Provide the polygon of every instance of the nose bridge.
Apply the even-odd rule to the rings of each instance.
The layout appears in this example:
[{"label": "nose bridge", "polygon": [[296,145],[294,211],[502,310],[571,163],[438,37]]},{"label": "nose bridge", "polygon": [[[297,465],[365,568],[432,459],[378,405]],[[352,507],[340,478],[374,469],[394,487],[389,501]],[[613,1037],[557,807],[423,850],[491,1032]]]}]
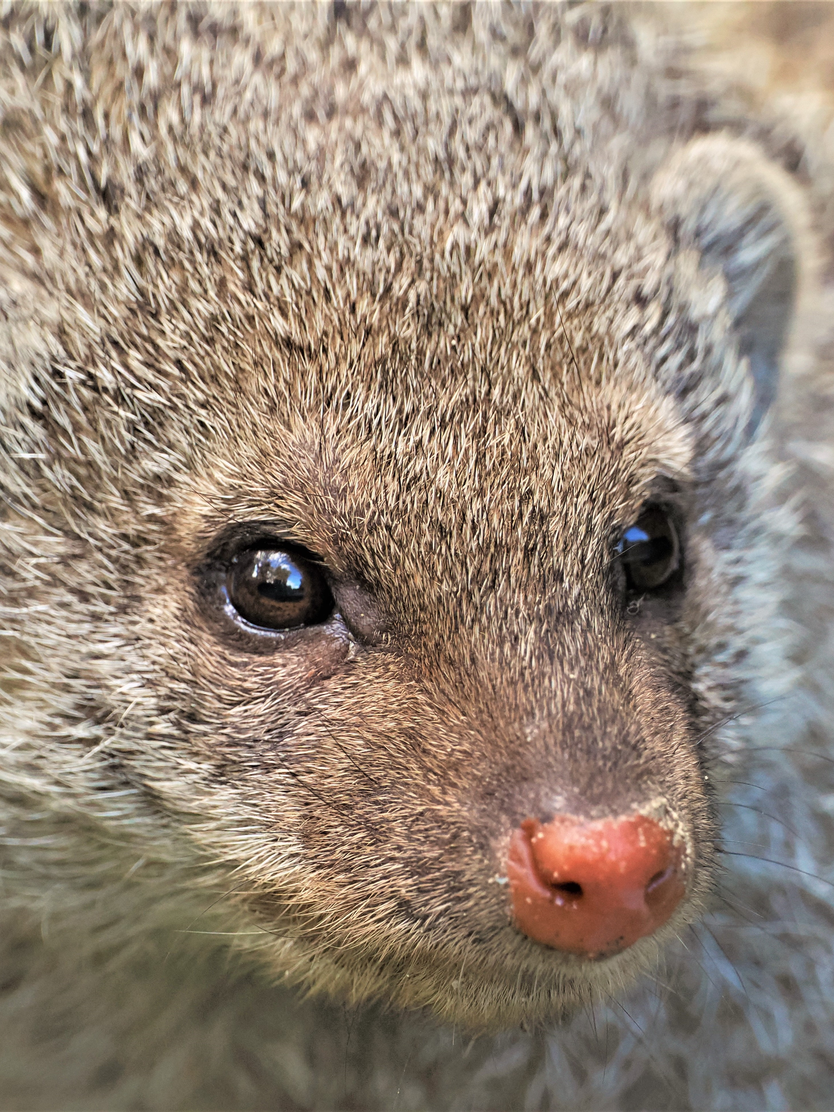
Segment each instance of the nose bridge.
[{"label": "nose bridge", "polygon": [[494,617],[488,630],[478,627],[465,629],[433,670],[444,701],[458,708],[485,740],[485,758],[524,803],[526,814],[548,815],[566,807],[572,813],[605,814],[645,801],[653,780],[652,754],[667,745],[671,726],[683,719],[683,710],[632,634],[601,610],[561,610],[543,605],[519,622],[510,610]]},{"label": "nose bridge", "polygon": [[571,692],[564,681],[570,678],[576,691],[585,685],[589,676],[620,671],[632,654],[632,640],[607,601],[604,584],[592,584],[593,590],[577,587],[570,598],[565,585],[554,576],[515,583],[510,575],[489,579],[483,572],[478,583],[472,571],[458,592],[449,591],[449,612],[442,628],[431,626],[429,652],[445,656],[455,668],[478,674],[482,683],[498,692],[502,687],[507,697],[528,691],[534,702],[567,698]]},{"label": "nose bridge", "polygon": [[631,718],[636,695],[635,680],[639,680],[638,647],[633,636],[601,606],[563,607],[548,605],[546,601],[532,614],[523,615],[520,622],[509,622],[507,631],[484,655],[484,668],[500,706],[511,708],[517,727],[523,729],[527,745],[552,751],[558,748],[558,738],[568,732],[583,733],[590,729],[603,736],[615,729],[621,732],[624,722]]}]

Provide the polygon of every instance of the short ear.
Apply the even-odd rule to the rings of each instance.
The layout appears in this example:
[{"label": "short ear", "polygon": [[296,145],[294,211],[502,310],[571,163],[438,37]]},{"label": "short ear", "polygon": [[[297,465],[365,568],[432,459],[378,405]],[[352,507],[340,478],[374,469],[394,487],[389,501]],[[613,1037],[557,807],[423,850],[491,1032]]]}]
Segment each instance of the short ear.
[{"label": "short ear", "polygon": [[723,133],[696,138],[674,154],[656,174],[652,186],[652,204],[681,238],[700,250],[704,266],[721,268],[727,284],[727,309],[737,331],[740,353],[748,358],[753,385],[754,404],[748,431],[754,432],[776,395],[781,361],[791,327],[797,296],[804,223],[800,192],[787,174],[772,162],[754,144]]}]

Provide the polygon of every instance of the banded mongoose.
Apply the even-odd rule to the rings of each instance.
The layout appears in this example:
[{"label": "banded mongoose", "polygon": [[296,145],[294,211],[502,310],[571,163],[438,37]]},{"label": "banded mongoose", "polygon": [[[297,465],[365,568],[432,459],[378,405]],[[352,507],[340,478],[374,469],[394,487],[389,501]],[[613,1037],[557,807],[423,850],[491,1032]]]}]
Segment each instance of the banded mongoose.
[{"label": "banded mongoose", "polygon": [[624,6],[100,4],[4,6],[0,60],[0,614],[3,624],[0,789],[0,1103],[5,1108],[820,1107],[828,1100],[832,1061],[830,665],[830,132],[702,66],[649,9]]}]

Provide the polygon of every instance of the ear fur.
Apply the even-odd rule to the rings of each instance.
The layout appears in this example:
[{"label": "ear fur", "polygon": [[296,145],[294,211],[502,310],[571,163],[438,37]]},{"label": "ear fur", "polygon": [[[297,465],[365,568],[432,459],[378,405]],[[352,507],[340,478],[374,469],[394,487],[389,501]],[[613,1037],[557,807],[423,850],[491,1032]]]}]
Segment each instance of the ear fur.
[{"label": "ear fur", "polygon": [[803,260],[806,256],[802,197],[790,177],[753,144],[731,135],[717,134],[696,138],[671,156],[656,174],[652,184],[652,203],[679,237],[698,248],[704,267],[721,269],[727,286],[727,310],[737,333],[740,354],[747,357],[755,400],[747,431],[753,434],[771,405],[777,392],[780,369],[795,313]]}]

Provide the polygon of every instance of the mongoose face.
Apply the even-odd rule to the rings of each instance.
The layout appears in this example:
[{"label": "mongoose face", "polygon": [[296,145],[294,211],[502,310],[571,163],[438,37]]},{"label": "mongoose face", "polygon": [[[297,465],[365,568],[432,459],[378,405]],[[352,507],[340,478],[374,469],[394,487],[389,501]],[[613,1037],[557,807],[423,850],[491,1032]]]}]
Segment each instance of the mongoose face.
[{"label": "mongoose face", "polygon": [[[507,381],[477,381],[477,363],[450,378],[447,366],[411,391],[404,372],[377,384],[380,354],[361,376],[353,366],[336,386],[336,403],[293,397],[293,426],[267,408],[258,416],[228,401],[235,455],[201,466],[184,507],[170,515],[169,589],[144,595],[145,620],[169,637],[179,679],[189,690],[187,717],[177,708],[177,732],[214,787],[250,825],[242,867],[257,890],[252,909],[264,926],[283,926],[306,947],[333,936],[336,908],[342,933],[332,955],[409,1000],[435,993],[467,963],[473,970],[460,990],[512,1000],[518,1014],[562,1002],[574,980],[581,989],[593,975],[584,960],[543,948],[516,931],[505,880],[509,838],[523,820],[567,814],[596,819],[640,811],[673,829],[693,900],[708,885],[712,828],[697,743],[703,726],[685,680],[690,662],[677,629],[694,569],[680,557],[655,591],[635,588],[617,544],[651,504],[658,520],[685,535],[690,488],[682,477],[687,441],[668,408],[640,391],[644,425],[630,420],[630,391],[614,378],[599,387],[560,365],[530,398]],[[312,595],[309,625],[245,585],[269,574],[289,566],[300,591]],[[254,451],[244,446],[243,423],[258,430]],[[351,360],[336,349],[336,367]],[[446,401],[451,381],[461,393]]]},{"label": "mongoose face", "polygon": [[[631,122],[640,160],[617,139],[644,90],[627,87],[622,111],[609,105],[604,67],[626,63],[560,36],[546,11],[535,28],[513,23],[531,58],[549,49],[555,62],[522,67],[510,92],[511,44],[489,61],[477,46],[489,28],[430,25],[439,63],[397,62],[382,14],[337,33],[310,10],[305,32],[276,11],[274,26],[219,21],[207,29],[161,12],[148,30],[121,12],[86,30],[44,86],[18,56],[22,109],[8,149],[3,223],[15,248],[5,260],[6,577],[24,680],[13,781],[70,815],[64,787],[99,804],[128,790],[136,806],[100,820],[110,836],[150,854],[141,823],[173,830],[214,884],[235,924],[252,926],[266,968],[339,993],[423,1005],[474,1027],[549,1017],[622,984],[706,906],[713,883],[716,827],[709,758],[750,679],[746,659],[758,632],[746,600],[776,544],[755,502],[767,466],[766,417],[791,316],[796,275],[786,182],[751,145],[722,136],[651,146],[648,125]],[[582,831],[627,830],[628,854],[659,838],[639,895],[663,883],[664,909],[634,932],[583,926],[567,943],[549,918],[542,934],[522,906],[538,882],[573,909],[593,884],[540,863],[520,881],[507,865],[567,819]],[[136,101],[132,34],[149,35],[142,72],[168,75]],[[207,85],[175,64],[188,44],[215,76]],[[614,852],[606,841],[589,858],[592,881]],[[236,65],[250,76],[243,92],[222,79]],[[421,33],[404,18],[402,40]],[[582,59],[600,72],[580,79]]]}]

